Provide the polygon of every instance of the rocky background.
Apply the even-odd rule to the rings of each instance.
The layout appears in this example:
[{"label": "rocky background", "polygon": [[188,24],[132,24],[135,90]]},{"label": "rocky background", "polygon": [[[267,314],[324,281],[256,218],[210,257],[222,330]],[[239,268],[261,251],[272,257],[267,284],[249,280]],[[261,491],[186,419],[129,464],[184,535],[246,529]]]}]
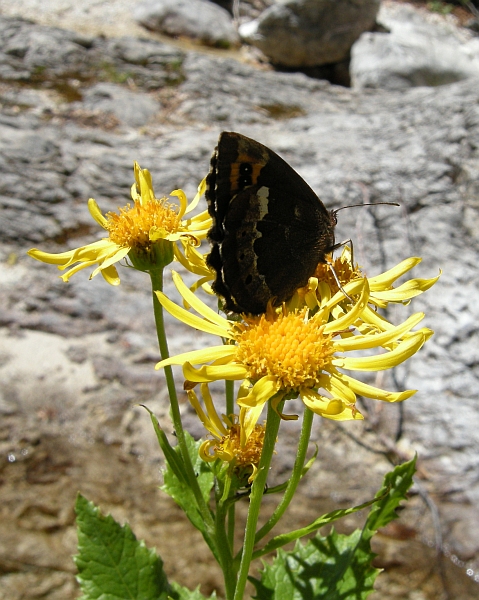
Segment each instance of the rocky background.
[{"label": "rocky background", "polygon": [[[309,10],[311,2],[243,2],[238,6],[176,2],[197,9],[196,33],[170,11],[171,2],[157,2],[149,14],[145,4],[115,0],[109,3],[23,0],[11,4],[1,0],[0,15],[0,600],[69,600],[78,596],[72,555],[76,545],[73,506],[77,490],[122,521],[129,520],[136,534],[163,555],[168,576],[192,588],[201,582],[203,593],[211,593],[221,579],[202,542],[175,506],[159,492],[161,458],[148,417],[136,404],[147,403],[169,432],[168,400],[162,375],[152,369],[158,358],[147,278],[130,269],[121,269],[122,286],[112,289],[99,277],[90,282],[85,270],[64,285],[53,267],[32,261],[24,253],[33,246],[58,253],[102,237],[85,206],[93,196],[105,212],[128,203],[134,159],[151,171],[158,196],[181,186],[191,198],[208,167],[210,156],[221,130],[237,130],[277,150],[308,181],[329,208],[374,201],[400,202],[401,206],[358,209],[339,213],[338,239],[353,238],[356,260],[372,275],[414,254],[424,257],[414,276],[443,276],[428,293],[390,315],[394,320],[421,309],[427,313],[425,324],[437,332],[420,354],[388,379],[379,374],[378,386],[419,389],[417,395],[399,407],[362,402],[365,423],[335,424],[317,419],[313,436],[320,453],[284,526],[307,522],[323,511],[368,500],[392,463],[418,453],[418,475],[411,501],[400,520],[377,538],[378,565],[386,569],[378,580],[374,599],[471,599],[479,596],[479,411],[478,407],[479,343],[478,261],[479,257],[479,40],[475,35],[474,4],[445,16],[449,9],[439,2],[440,14],[427,11],[423,3],[357,2],[369,15],[353,46],[330,58],[286,64],[265,46],[264,21],[277,23],[282,36],[290,35],[275,12]],[[298,424],[284,423],[271,478],[283,481],[293,460]],[[207,345],[212,341],[168,320],[171,352]],[[183,397],[183,414],[190,430],[197,438],[204,433]],[[200,25],[205,5],[224,12]],[[361,514],[340,524],[345,531],[361,524]]]}]

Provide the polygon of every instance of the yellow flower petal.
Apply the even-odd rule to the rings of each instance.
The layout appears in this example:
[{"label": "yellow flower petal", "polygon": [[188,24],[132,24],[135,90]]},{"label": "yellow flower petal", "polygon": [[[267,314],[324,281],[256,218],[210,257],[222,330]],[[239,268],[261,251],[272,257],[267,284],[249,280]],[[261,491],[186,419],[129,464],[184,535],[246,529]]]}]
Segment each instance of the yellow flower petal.
[{"label": "yellow flower petal", "polygon": [[[227,327],[223,328],[191,313],[178,305],[172,301],[162,292],[157,291],[156,294],[159,301],[165,309],[177,319],[194,328],[215,335],[231,339],[233,337]],[[223,321],[227,324],[226,320]]]},{"label": "yellow flower petal", "polygon": [[177,272],[172,271],[172,278],[175,285],[181,295],[188,304],[202,316],[207,320],[215,324],[219,327],[227,330],[229,327],[228,321],[206,305],[186,286]]},{"label": "yellow flower petal", "polygon": [[213,453],[212,455],[211,451],[215,449],[214,448],[217,443],[217,440],[205,440],[200,446],[198,452],[200,458],[206,462],[214,462],[218,457]]},{"label": "yellow flower petal", "polygon": [[[84,269],[96,264],[97,261],[87,261],[80,263],[63,274],[59,277],[65,282],[68,282],[72,275],[83,269]],[[64,268],[59,266],[58,268],[60,269]]]},{"label": "yellow flower petal", "polygon": [[312,411],[322,416],[325,414],[340,414],[345,409],[345,403],[338,399],[331,399],[309,388],[302,388],[300,393],[303,403]]},{"label": "yellow flower petal", "polygon": [[204,362],[209,362],[221,358],[233,356],[236,348],[230,345],[220,345],[222,346],[217,346],[191,351],[170,357],[161,361],[156,364],[155,369],[157,370],[169,365],[182,365],[186,362],[193,364],[198,364]]},{"label": "yellow flower petal", "polygon": [[278,390],[277,387],[277,382],[275,378],[271,376],[265,376],[258,380],[253,386],[247,395],[238,399],[237,401],[239,406],[249,408],[253,408],[259,406],[263,406],[271,397],[275,395]]},{"label": "yellow flower petal", "polygon": [[183,374],[186,380],[198,383],[207,383],[221,379],[228,380],[241,380],[246,378],[247,372],[245,368],[239,365],[229,364],[222,366],[212,366],[206,365],[196,370],[188,361],[183,364]]},{"label": "yellow flower petal", "polygon": [[388,302],[403,302],[409,300],[426,291],[438,281],[440,274],[437,277],[428,279],[411,279],[400,286],[391,290],[378,291],[373,294],[375,298]]},{"label": "yellow flower petal", "polygon": [[347,404],[354,404],[356,401],[356,395],[353,390],[349,386],[347,381],[342,380],[339,372],[336,371],[331,374],[332,376],[328,378],[327,384],[323,386],[325,390],[331,393],[332,396],[338,398],[342,400]]},{"label": "yellow flower petal", "polygon": [[[345,315],[326,324],[323,330],[326,334],[339,331],[348,327],[353,324],[360,315],[368,303],[369,297],[369,287],[366,277],[362,281],[363,287],[362,285],[361,294],[357,302]],[[318,314],[319,316],[323,309],[322,309],[311,319],[316,319]],[[339,295],[336,293],[335,297]]]},{"label": "yellow flower petal", "polygon": [[403,401],[409,398],[415,394],[417,390],[407,390],[400,392],[390,392],[365,383],[342,373],[335,376],[348,384],[353,392],[359,395],[374,399],[393,403]]},{"label": "yellow flower petal", "polygon": [[187,214],[196,208],[202,195],[205,193],[206,189],[206,177],[204,177],[202,181],[200,183],[197,189],[197,193],[192,201],[186,209],[184,214]]},{"label": "yellow flower petal", "polygon": [[180,201],[180,206],[179,211],[178,213],[180,218],[185,214],[188,203],[186,196],[186,195],[183,190],[179,189],[177,190],[171,191],[170,196],[177,197]]},{"label": "yellow flower petal", "polygon": [[120,278],[117,271],[116,267],[113,265],[102,269],[101,274],[107,283],[111,285],[116,286],[120,284]]},{"label": "yellow flower petal", "polygon": [[313,390],[307,389],[301,391],[301,398],[305,405],[316,414],[328,419],[340,421],[353,420],[362,420],[363,416],[359,413],[355,407],[346,405],[345,403],[338,399],[331,399],[321,395]]},{"label": "yellow flower petal", "polygon": [[206,281],[212,279],[213,277],[212,273],[206,265],[203,255],[196,250],[189,242],[181,238],[180,243],[185,247],[184,254],[178,245],[174,244],[174,256],[182,265],[186,269],[195,274],[203,277]]},{"label": "yellow flower petal", "polygon": [[241,426],[241,445],[244,446],[251,434],[254,430],[258,420],[260,417],[264,407],[264,404],[260,404],[255,407],[249,408],[241,407],[240,410],[239,422]]},{"label": "yellow flower petal", "polygon": [[384,290],[391,286],[397,279],[420,263],[422,259],[418,257],[412,257],[404,260],[391,269],[377,276],[368,278],[370,285],[370,289],[375,292],[377,291]]},{"label": "yellow flower petal", "polygon": [[113,255],[107,258],[91,273],[90,278],[91,279],[104,269],[107,269],[115,263],[118,262],[127,256],[130,249],[128,248],[119,248]]},{"label": "yellow flower petal", "polygon": [[346,339],[342,339],[334,342],[335,349],[345,352],[346,351],[370,349],[389,343],[398,339],[408,332],[424,318],[424,313],[416,313],[410,317],[400,325],[380,334],[375,334],[351,336]]},{"label": "yellow flower petal", "polygon": [[92,197],[88,201],[88,208],[90,213],[93,218],[102,228],[107,229],[107,225],[108,221],[107,220],[102,213],[96,201]]},{"label": "yellow flower petal", "polygon": [[206,384],[202,384],[202,396],[205,402],[205,405],[207,409],[207,415],[203,410],[194,390],[188,390],[187,393],[189,400],[206,429],[213,435],[218,438],[220,438],[227,434],[227,430],[219,418],[215,409]]},{"label": "yellow flower petal", "polygon": [[366,371],[377,371],[389,369],[401,363],[417,352],[422,346],[426,340],[426,336],[422,331],[418,331],[409,338],[399,344],[395,349],[385,353],[374,356],[355,358],[345,357],[347,358],[334,358],[331,362],[337,367],[351,370]]}]

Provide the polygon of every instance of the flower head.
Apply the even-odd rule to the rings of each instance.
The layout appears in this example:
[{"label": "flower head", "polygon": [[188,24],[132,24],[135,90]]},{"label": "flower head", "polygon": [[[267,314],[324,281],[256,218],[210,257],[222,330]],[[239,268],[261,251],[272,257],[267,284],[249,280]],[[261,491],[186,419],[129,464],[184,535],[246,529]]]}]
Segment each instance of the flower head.
[{"label": "flower head", "polygon": [[[375,314],[368,306],[370,296],[368,279],[356,279],[345,285],[344,289],[350,296],[357,296],[357,302],[345,310],[341,305],[344,295],[340,290],[313,314],[308,309],[290,310],[285,305],[279,310],[269,309],[266,314],[255,317],[245,317],[242,323],[228,321],[206,306],[187,288],[178,275],[174,274],[175,285],[187,304],[202,316],[197,316],[175,304],[162,293],[158,293],[159,301],[173,316],[198,329],[218,335],[228,342],[222,345],[186,353],[161,361],[156,368],[171,364],[181,364],[186,380],[197,383],[206,383],[221,379],[247,381],[247,393],[237,400],[240,406],[254,410],[258,419],[263,404],[272,398],[274,408],[283,399],[299,396],[312,411],[326,418],[338,420],[362,419],[356,407],[356,394],[389,402],[401,401],[413,395],[416,391],[389,392],[364,383],[343,371],[378,371],[391,368],[401,363],[420,349],[432,332],[427,328],[411,331],[424,317],[423,312],[413,315],[396,327],[384,320],[374,324]],[[377,354],[366,356],[349,355],[356,350],[375,350]],[[368,325],[366,333],[362,333],[358,327],[364,323]]]},{"label": "flower head", "polygon": [[257,473],[257,469],[261,456],[263,445],[265,430],[263,426],[255,423],[251,430],[246,434],[248,426],[248,414],[249,410],[244,408],[240,409],[240,415],[224,415],[220,418],[216,410],[208,388],[208,384],[201,384],[201,391],[206,411],[204,411],[194,390],[188,390],[188,397],[198,416],[214,439],[208,439],[201,444],[198,455],[204,460],[210,462],[218,459],[229,464],[231,469],[241,480],[248,476],[248,483],[252,483]]},{"label": "flower head", "polygon": [[[345,246],[340,257],[318,265],[314,274],[310,279],[307,286],[299,289],[287,305],[295,308],[306,305],[313,310],[329,299],[340,290],[338,280],[343,288],[348,283],[361,278],[365,276],[360,266],[352,262],[352,255],[350,247]],[[386,308],[389,303],[400,303],[406,305],[416,296],[426,291],[435,284],[439,277],[426,279],[418,278],[411,279],[394,288],[393,284],[402,276],[421,262],[421,257],[412,257],[404,260],[391,269],[375,277],[368,277],[368,283],[370,292],[369,303],[378,308]],[[343,294],[342,305],[351,304],[351,299]]]},{"label": "flower head", "polygon": [[[95,221],[108,232],[108,237],[64,253],[52,254],[33,248],[27,253],[35,259],[51,264],[56,264],[60,270],[70,269],[60,277],[66,282],[79,270],[96,265],[89,278],[101,273],[109,284],[118,285],[120,281],[115,264],[127,256],[135,268],[147,271],[162,268],[176,257],[183,264],[195,273],[202,274],[205,269],[198,261],[190,261],[187,257],[189,246],[198,246],[211,225],[211,220],[206,211],[188,219],[182,218],[196,207],[205,187],[203,180],[193,201],[189,205],[183,190],[175,190],[169,195],[178,198],[179,205],[170,202],[165,198],[157,199],[154,192],[151,175],[148,170],[142,169],[135,161],[134,166],[135,182],[131,189],[133,203],[119,209],[119,213],[102,214],[95,200],[88,200],[89,211]],[[183,252],[175,242],[179,241],[183,245]]]}]

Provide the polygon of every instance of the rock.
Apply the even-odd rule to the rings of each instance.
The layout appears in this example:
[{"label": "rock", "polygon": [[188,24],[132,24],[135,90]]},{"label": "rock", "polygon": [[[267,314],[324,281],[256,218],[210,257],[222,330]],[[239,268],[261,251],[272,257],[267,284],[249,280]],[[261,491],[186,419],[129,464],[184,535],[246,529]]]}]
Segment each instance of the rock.
[{"label": "rock", "polygon": [[185,36],[200,40],[203,44],[226,48],[237,45],[239,41],[239,37],[233,24],[230,14],[224,8],[206,0],[147,0],[135,6],[134,15],[136,20],[147,29],[173,36]]},{"label": "rock", "polygon": [[87,38],[76,33],[51,27],[38,28],[31,22],[18,18],[0,20],[0,39],[5,40],[0,49],[0,79],[8,81],[35,81],[39,86],[48,82],[50,87],[58,88],[71,99],[72,95],[77,97],[78,91],[74,84],[80,81],[92,81],[121,82],[129,80],[140,86],[155,89],[166,84],[177,84],[182,78],[181,69],[184,53],[180,50],[160,43],[126,37],[110,39],[98,38]]},{"label": "rock", "polygon": [[443,21],[438,23],[426,20],[425,16],[408,5],[383,5],[378,19],[391,33],[364,33],[352,47],[350,69],[353,88],[379,88],[398,90],[416,86],[439,86],[472,77],[479,77],[479,38],[460,37],[456,30]]},{"label": "rock", "polygon": [[275,65],[286,67],[311,67],[345,61],[348,57],[351,46],[364,31],[372,30],[379,7],[379,0],[334,0],[278,0],[275,4],[266,10],[255,20],[241,25],[239,32],[244,40],[260,49]]},{"label": "rock", "polygon": [[124,88],[118,84],[106,83],[99,83],[84,91],[84,99],[82,105],[88,110],[99,111],[112,114],[122,123],[131,127],[139,127],[146,124],[158,111],[160,107],[156,101],[143,93],[136,93]]}]

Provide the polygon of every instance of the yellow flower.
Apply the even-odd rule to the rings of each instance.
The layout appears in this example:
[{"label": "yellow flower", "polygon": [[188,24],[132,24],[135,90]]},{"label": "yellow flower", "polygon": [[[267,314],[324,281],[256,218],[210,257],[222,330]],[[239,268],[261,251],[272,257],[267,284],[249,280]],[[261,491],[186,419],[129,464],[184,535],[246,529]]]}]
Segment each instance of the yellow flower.
[{"label": "yellow flower", "polygon": [[[120,209],[119,214],[109,212],[104,217],[94,199],[88,201],[89,211],[95,221],[108,232],[108,237],[64,253],[50,254],[34,248],[28,252],[29,256],[46,263],[58,265],[59,270],[70,269],[60,277],[66,282],[78,271],[97,264],[89,279],[100,273],[111,285],[118,285],[120,281],[115,264],[128,255],[135,268],[147,271],[151,269],[162,268],[175,258],[192,271],[201,275],[206,275],[205,268],[200,266],[198,258],[188,249],[192,246],[197,246],[206,235],[211,225],[211,220],[206,211],[183,221],[183,217],[196,207],[205,188],[205,179],[201,183],[194,199],[189,205],[183,190],[175,190],[169,195],[178,198],[179,206],[169,203],[166,198],[157,199],[154,193],[151,175],[148,170],[142,169],[135,161],[134,166],[135,181],[131,189],[133,204]],[[183,245],[183,252],[177,245],[178,240]]]},{"label": "yellow flower", "polygon": [[[349,282],[364,277],[360,267],[356,264],[352,264],[351,248],[345,246],[340,257],[327,263],[319,263],[307,286],[299,289],[288,304],[292,308],[306,305],[313,310],[336,293],[339,289],[337,281],[329,264],[331,264],[338,279],[343,287]],[[394,282],[421,262],[421,257],[411,257],[403,261],[391,269],[375,277],[367,277],[370,291],[369,303],[379,308],[386,308],[389,303],[401,303],[406,305],[416,296],[426,291],[435,284],[439,277],[427,279],[418,278],[410,279],[396,288],[393,287]],[[342,304],[351,303],[345,295]]]},{"label": "yellow flower", "polygon": [[[226,340],[225,344],[182,354],[164,360],[157,364],[157,368],[174,364],[183,365],[184,378],[195,383],[206,383],[221,379],[232,380],[247,380],[250,386],[247,394],[237,400],[240,406],[256,410],[257,419],[264,404],[272,398],[275,409],[283,398],[301,397],[304,404],[314,412],[329,419],[344,420],[362,418],[355,406],[356,394],[379,400],[391,402],[401,401],[413,395],[416,391],[389,392],[359,381],[342,371],[378,371],[391,368],[401,363],[419,350],[433,332],[427,328],[411,331],[424,317],[423,313],[415,314],[396,327],[384,320],[381,328],[375,327],[363,335],[354,324],[362,319],[370,297],[367,278],[354,280],[343,287],[349,295],[357,295],[358,301],[346,310],[337,310],[345,295],[340,291],[318,309],[312,316],[307,308],[297,311],[289,311],[285,305],[279,310],[269,309],[266,314],[255,317],[245,317],[242,323],[228,321],[200,301],[184,284],[178,274],[173,273],[174,282],[184,301],[202,316],[197,316],[174,303],[161,292],[157,293],[160,303],[176,318],[197,329],[217,335]],[[351,352],[378,349],[378,354],[368,356],[347,356]]]},{"label": "yellow flower", "polygon": [[[206,411],[204,411],[195,392],[191,390],[187,391],[189,399],[202,423],[214,439],[205,440],[200,446],[199,455],[203,460],[210,462],[218,459],[224,462],[230,463],[232,470],[241,478],[248,474],[248,483],[252,483],[257,473],[257,469],[261,456],[263,445],[265,429],[262,425],[258,425],[255,420],[250,428],[252,410],[240,408],[240,415],[224,415],[220,418],[216,410],[207,384],[201,384],[201,391]],[[245,433],[248,427],[248,434]]]}]

